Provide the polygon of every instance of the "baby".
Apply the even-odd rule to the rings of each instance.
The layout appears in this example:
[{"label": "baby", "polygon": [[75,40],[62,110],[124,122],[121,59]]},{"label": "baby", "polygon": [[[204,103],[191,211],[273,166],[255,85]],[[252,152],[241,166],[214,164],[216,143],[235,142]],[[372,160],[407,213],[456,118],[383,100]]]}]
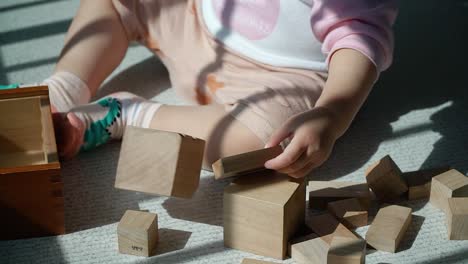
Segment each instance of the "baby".
[{"label": "baby", "polygon": [[[87,150],[123,136],[127,125],[177,132],[206,140],[204,167],[209,169],[211,163],[221,157],[281,144],[285,147],[283,153],[265,163],[266,167],[297,177],[302,177],[321,164],[329,157],[335,142],[347,130],[381,72],[390,66],[393,54],[393,35],[391,27],[396,17],[397,7],[393,0],[122,0],[83,0],[67,34],[65,45],[53,75],[44,81],[49,87],[58,134],[58,144],[62,156],[69,159],[80,150]],[[156,54],[168,69],[172,85],[178,95],[191,105],[185,106],[165,105],[125,92],[111,94],[92,103],[88,103],[101,84],[123,59],[131,41],[138,41]]]}]

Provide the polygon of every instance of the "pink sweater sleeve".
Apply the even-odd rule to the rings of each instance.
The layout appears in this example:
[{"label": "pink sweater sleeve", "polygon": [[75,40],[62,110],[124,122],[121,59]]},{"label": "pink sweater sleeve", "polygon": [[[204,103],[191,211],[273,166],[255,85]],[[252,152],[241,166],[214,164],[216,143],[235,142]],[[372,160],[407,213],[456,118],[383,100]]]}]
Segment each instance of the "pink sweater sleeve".
[{"label": "pink sweater sleeve", "polygon": [[379,72],[385,70],[391,65],[393,54],[393,35],[392,26],[396,18],[397,12],[397,7],[396,0],[355,0],[351,1],[335,0],[314,0],[311,23],[315,35],[322,43],[322,50],[327,56],[327,64],[333,54],[337,49],[348,48],[354,49],[362,53],[370,59],[376,66]]}]

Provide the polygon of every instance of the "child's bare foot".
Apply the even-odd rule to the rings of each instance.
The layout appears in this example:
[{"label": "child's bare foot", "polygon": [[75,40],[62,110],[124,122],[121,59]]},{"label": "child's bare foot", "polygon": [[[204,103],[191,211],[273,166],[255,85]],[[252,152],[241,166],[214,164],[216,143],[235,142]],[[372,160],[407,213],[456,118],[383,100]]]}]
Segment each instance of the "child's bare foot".
[{"label": "child's bare foot", "polygon": [[142,127],[148,127],[156,110],[161,106],[158,103],[146,100],[133,94],[125,92],[121,92],[112,94],[92,103],[75,107],[70,110],[66,115],[60,115],[54,118],[54,123],[56,124],[57,142],[61,157],[67,159],[71,158],[81,150],[87,150],[92,149],[107,142],[112,139],[121,139],[127,125]]}]

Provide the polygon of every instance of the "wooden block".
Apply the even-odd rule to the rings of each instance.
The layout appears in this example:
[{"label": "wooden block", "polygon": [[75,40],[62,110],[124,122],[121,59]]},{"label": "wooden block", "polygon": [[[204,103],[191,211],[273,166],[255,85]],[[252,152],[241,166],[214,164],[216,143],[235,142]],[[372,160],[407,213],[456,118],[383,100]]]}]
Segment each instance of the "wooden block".
[{"label": "wooden block", "polygon": [[118,240],[118,247],[120,253],[147,257],[153,255],[158,239],[158,230],[157,215],[153,213],[143,212],[141,211],[127,210],[117,226]]},{"label": "wooden block", "polygon": [[384,201],[390,201],[399,197],[404,193],[408,191],[408,188],[404,180],[401,176],[402,172],[389,155],[387,155],[373,165],[367,169],[366,175],[366,179],[369,186],[375,194],[378,199]]},{"label": "wooden block", "polygon": [[358,236],[348,229],[329,213],[323,213],[316,215],[312,216],[306,221],[306,225],[312,229],[318,236],[328,244],[330,244],[334,236],[339,236],[353,238],[358,238]]},{"label": "wooden block", "polygon": [[310,234],[310,235],[298,241],[292,241],[291,250],[291,257],[299,264],[307,264],[311,263],[322,264],[327,264],[327,254],[329,249],[329,245],[322,239],[315,234]]},{"label": "wooden block", "polygon": [[60,174],[60,165],[58,158],[47,86],[37,86],[28,88],[0,90],[0,209],[2,217],[0,217],[0,240],[9,239],[26,238],[51,235],[65,234],[64,215],[63,186]]},{"label": "wooden block", "polygon": [[333,215],[349,229],[355,229],[355,228],[367,225],[368,221],[368,213],[361,204],[357,198],[351,198],[349,199],[339,200],[328,204],[328,211]]},{"label": "wooden block", "polygon": [[309,197],[309,207],[314,209],[318,209],[322,210],[327,208],[327,204],[334,201],[351,198],[358,198],[362,205],[367,209],[370,205],[370,192],[367,183],[354,182],[330,181],[309,181],[308,187]]},{"label": "wooden block", "polygon": [[430,203],[435,207],[447,212],[448,204],[448,198],[455,197],[468,197],[468,177],[454,169],[453,169],[432,178],[430,198]]},{"label": "wooden block", "polygon": [[414,200],[428,198],[430,195],[431,184],[432,178],[451,169],[447,166],[448,167],[435,168],[416,171],[408,172],[403,173],[402,176],[406,182],[408,187],[408,200]]},{"label": "wooden block", "polygon": [[282,151],[282,147],[278,145],[274,147],[261,149],[250,152],[222,158],[218,160],[212,164],[212,168],[216,179],[219,179],[239,175],[251,173],[255,171],[261,170],[265,170],[264,164],[266,161],[271,159],[279,155]]},{"label": "wooden block", "polygon": [[181,198],[191,198],[198,187],[205,143],[203,140],[194,138],[177,133],[127,126],[125,135],[124,135],[119,159],[115,184],[116,188],[124,189],[159,195],[180,197]]},{"label": "wooden block", "polygon": [[448,198],[448,209],[446,215],[446,220],[448,236],[448,240],[468,240],[468,197],[458,197],[454,198]]},{"label": "wooden block", "polygon": [[244,258],[241,264],[273,264],[277,262],[272,262],[260,260],[252,259],[248,258]]},{"label": "wooden block", "polygon": [[270,171],[263,171],[243,176],[236,179],[224,189],[223,209],[224,231],[224,246],[278,259],[284,259],[287,251],[288,242],[304,222],[305,214],[305,185],[303,179],[293,179],[285,175]]},{"label": "wooden block", "polygon": [[343,237],[339,236],[335,236],[332,240],[329,250],[328,249],[327,262],[329,264],[358,264],[365,263],[366,241],[362,239],[357,238]]},{"label": "wooden block", "polygon": [[406,207],[395,205],[390,205],[379,210],[366,235],[366,240],[369,245],[379,250],[395,253],[405,233],[411,222],[412,216],[412,209]]}]

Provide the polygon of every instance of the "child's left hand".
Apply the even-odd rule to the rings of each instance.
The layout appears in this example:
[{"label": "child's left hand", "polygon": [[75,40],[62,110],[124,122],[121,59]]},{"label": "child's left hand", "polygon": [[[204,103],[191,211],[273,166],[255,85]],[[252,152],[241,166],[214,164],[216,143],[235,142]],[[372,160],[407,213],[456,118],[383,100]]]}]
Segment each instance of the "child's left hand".
[{"label": "child's left hand", "polygon": [[288,137],[293,136],[290,144],[284,149],[283,153],[265,163],[265,167],[269,169],[273,169],[297,178],[305,176],[313,169],[319,166],[328,159],[338,135],[337,130],[334,125],[338,121],[333,112],[326,108],[322,107],[317,107],[309,111],[293,116],[287,121],[278,130],[274,132],[266,146],[267,147],[275,146]]}]

